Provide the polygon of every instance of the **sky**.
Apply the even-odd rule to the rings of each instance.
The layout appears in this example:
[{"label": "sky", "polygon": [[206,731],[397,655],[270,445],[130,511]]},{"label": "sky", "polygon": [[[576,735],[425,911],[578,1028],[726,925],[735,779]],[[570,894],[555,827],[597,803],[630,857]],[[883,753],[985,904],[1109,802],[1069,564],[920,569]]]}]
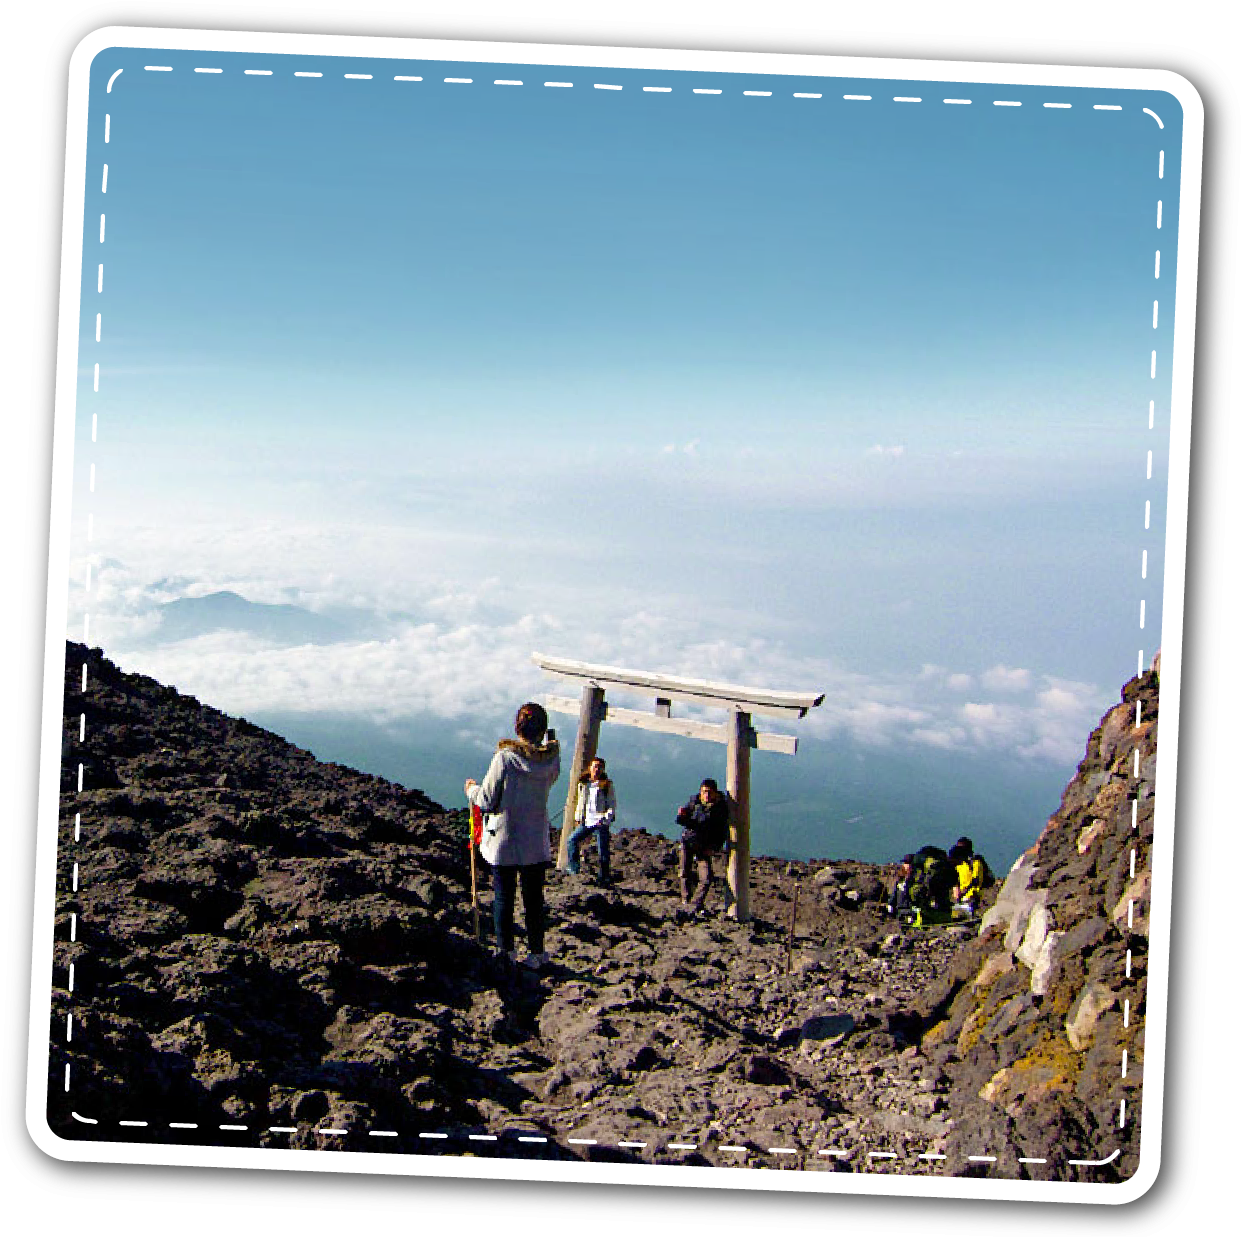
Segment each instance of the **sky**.
[{"label": "sky", "polygon": [[[94,62],[88,154],[69,635],[91,614],[91,643],[220,707],[336,735],[449,733],[474,746],[503,726],[518,698],[549,687],[528,660],[532,651],[827,695],[800,727],[806,802],[830,800],[838,752],[887,752],[919,787],[959,805],[963,758],[985,757],[1022,785],[1003,809],[1012,837],[1041,825],[1099,716],[1159,640],[1170,364],[1150,376],[1150,351],[1171,344],[1180,109],[1170,96],[1144,92],[116,50]],[[330,626],[275,636],[262,611],[162,608],[222,591],[330,619]]]}]

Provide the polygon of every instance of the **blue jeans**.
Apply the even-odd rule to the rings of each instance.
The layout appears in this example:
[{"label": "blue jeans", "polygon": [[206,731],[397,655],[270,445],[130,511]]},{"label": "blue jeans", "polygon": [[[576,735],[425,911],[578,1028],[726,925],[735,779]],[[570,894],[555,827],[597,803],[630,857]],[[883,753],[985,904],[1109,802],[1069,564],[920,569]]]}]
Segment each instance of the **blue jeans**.
[{"label": "blue jeans", "polygon": [[541,863],[521,866],[494,866],[493,871],[493,915],[497,946],[507,954],[514,950],[514,917],[517,885],[520,881],[526,928],[527,946],[530,953],[541,954],[544,950],[545,919],[544,884],[546,865]]},{"label": "blue jeans", "polygon": [[567,847],[568,861],[568,869],[571,873],[578,874],[580,870],[580,849],[583,842],[593,833],[596,838],[599,857],[599,879],[606,883],[610,878],[610,833],[607,825],[599,825],[591,829],[584,824],[577,827],[570,836]]}]

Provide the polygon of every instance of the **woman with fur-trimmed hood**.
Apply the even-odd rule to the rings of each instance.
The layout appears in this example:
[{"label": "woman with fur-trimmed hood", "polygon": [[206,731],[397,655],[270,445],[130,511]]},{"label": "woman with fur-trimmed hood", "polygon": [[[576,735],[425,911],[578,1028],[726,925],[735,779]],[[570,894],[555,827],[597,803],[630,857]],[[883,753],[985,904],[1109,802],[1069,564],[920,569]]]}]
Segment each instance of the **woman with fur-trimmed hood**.
[{"label": "woman with fur-trimmed hood", "polygon": [[538,703],[528,702],[517,711],[514,727],[517,738],[501,740],[481,785],[470,778],[465,784],[466,797],[485,814],[480,852],[493,869],[494,892],[493,911],[498,950],[512,961],[516,960],[513,936],[516,887],[520,881],[526,926],[528,955],[525,962],[537,970],[549,962],[544,947],[545,917],[543,890],[546,870],[552,861],[547,803],[550,788],[560,775],[560,750],[555,738],[546,739],[548,724],[547,712]]}]

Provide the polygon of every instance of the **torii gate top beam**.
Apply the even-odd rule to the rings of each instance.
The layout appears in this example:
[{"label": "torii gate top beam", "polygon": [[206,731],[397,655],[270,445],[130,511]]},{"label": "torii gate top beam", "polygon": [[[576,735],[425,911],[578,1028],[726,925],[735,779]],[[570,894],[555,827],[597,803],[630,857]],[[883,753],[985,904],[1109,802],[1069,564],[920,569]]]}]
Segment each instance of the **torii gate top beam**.
[{"label": "torii gate top beam", "polygon": [[804,717],[809,710],[822,702],[824,694],[801,693],[748,687],[590,664],[534,653],[531,660],[548,673],[602,687],[614,687],[669,700],[680,699],[703,705],[774,716]]}]

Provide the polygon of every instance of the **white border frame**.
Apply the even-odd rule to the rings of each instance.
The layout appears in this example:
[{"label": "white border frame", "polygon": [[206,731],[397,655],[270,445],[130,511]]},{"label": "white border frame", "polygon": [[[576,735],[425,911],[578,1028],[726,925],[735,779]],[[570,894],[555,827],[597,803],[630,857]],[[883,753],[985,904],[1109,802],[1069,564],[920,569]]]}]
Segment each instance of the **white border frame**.
[{"label": "white border frame", "polygon": [[[745,52],[696,51],[369,37],[106,27],[87,35],[73,51],[69,71],[49,559],[26,1117],[30,1137],[50,1157],[70,1161],[283,1169],[420,1176],[687,1186],[904,1196],[1124,1203],[1148,1191],[1160,1170],[1177,752],[1179,727],[1190,442],[1204,108],[1193,84],[1167,70],[1068,67]],[[757,1173],[751,1168],[607,1164],[467,1158],[451,1156],[219,1147],[65,1140],[52,1132],[46,1121],[52,959],[45,927],[54,922],[69,534],[76,400],[90,65],[97,53],[113,47],[415,59],[872,78],[880,79],[1157,90],[1174,95],[1183,110],[1164,578],[1159,767],[1155,812],[1158,861],[1153,862],[1140,1161],[1136,1175],[1121,1185],[815,1171]]]}]

